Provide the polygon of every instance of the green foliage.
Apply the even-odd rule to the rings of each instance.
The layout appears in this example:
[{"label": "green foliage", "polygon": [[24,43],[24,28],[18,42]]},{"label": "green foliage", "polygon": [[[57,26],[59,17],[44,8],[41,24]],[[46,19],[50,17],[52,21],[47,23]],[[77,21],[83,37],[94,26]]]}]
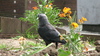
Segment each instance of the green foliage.
[{"label": "green foliage", "polygon": [[27,33],[26,31],[24,35],[23,33],[23,36],[30,39],[34,39],[38,37],[38,34],[34,34],[34,32],[32,32],[28,31]]},{"label": "green foliage", "polygon": [[[33,23],[33,26],[29,28],[26,32],[26,35],[23,35],[28,38],[34,38],[38,36],[34,33],[37,32],[38,25],[38,21],[37,18],[38,14],[44,13],[45,14],[46,14],[50,23],[55,26],[55,25],[60,24],[62,24],[62,22],[60,22],[60,19],[67,19],[69,24],[68,24],[70,28],[70,34],[66,35],[65,36],[65,40],[69,41],[63,46],[65,47],[61,47],[60,49],[58,49],[59,54],[58,52],[58,56],[68,56],[72,54],[72,55],[76,56],[80,56],[81,55],[82,56],[83,51],[82,53],[84,46],[81,40],[81,38],[82,36],[79,34],[75,32],[75,29],[79,26],[76,22],[76,12],[72,15],[74,16],[70,15],[71,13],[65,13],[67,10],[69,12],[70,10],[68,9],[71,9],[66,7],[65,12],[63,11],[64,14],[61,13],[60,15],[62,15],[60,17],[58,16],[61,10],[56,7],[54,6],[56,5],[53,5],[49,4],[53,2],[53,0],[34,0],[38,3],[38,7],[37,5],[36,9],[32,10],[26,10],[25,14],[25,18],[21,17],[20,19],[24,21],[29,21],[32,25]],[[42,45],[38,43],[39,44],[34,43],[36,44],[32,43],[27,43],[27,45],[23,45],[24,49],[26,52],[26,53],[21,56],[28,56],[39,52],[48,47],[47,45],[47,47],[43,46]],[[32,30],[34,27],[34,30],[37,30],[35,31],[31,31],[30,33],[31,28]],[[67,49],[63,49],[67,47],[69,49],[65,50]],[[33,46],[34,47],[29,47],[29,46]],[[47,56],[48,56],[48,54],[44,55]],[[78,55],[76,54],[81,53]]]},{"label": "green foliage", "polygon": [[[51,44],[47,46],[41,43],[42,41],[43,40],[39,41],[38,39],[38,42],[34,41],[35,42],[31,41],[26,41],[29,39],[23,40],[24,39],[20,40],[18,39],[22,37],[23,36],[17,36],[14,38],[11,39],[18,40],[20,45],[17,49],[17,46],[16,48],[12,46],[9,46],[5,44],[0,44],[0,50],[11,51],[19,51],[17,52],[21,51],[23,53],[19,55],[22,56],[29,56],[34,55],[34,54],[39,52],[52,45],[53,44]],[[45,55],[47,56],[47,54]]]},{"label": "green foliage", "polygon": [[22,36],[17,36],[16,37],[12,37],[10,38],[16,40],[20,38]]},{"label": "green foliage", "polygon": [[74,34],[68,35],[68,37],[66,38],[68,41],[68,43],[64,46],[68,47],[68,50],[71,50],[73,54],[74,53],[77,53],[82,52],[82,47],[83,47],[80,37],[80,35],[76,33]]},{"label": "green foliage", "polygon": [[59,54],[58,56],[68,56],[72,53],[70,51],[66,51],[62,49],[60,49],[58,50]]},{"label": "green foliage", "polygon": [[[79,33],[79,31],[77,32],[75,32],[75,29],[80,25],[77,24],[75,18],[76,20],[76,12],[72,15],[68,14],[66,18],[68,21],[68,25],[70,29],[70,33],[68,35],[64,35],[65,40],[67,40],[67,43],[63,46],[65,47],[61,47],[58,52],[59,52],[59,56],[67,56],[71,55],[75,56],[79,56],[83,54],[83,50],[84,46],[81,40],[81,36],[82,37]],[[67,50],[65,49],[67,46]],[[66,8],[66,10],[67,10],[67,9]],[[72,17],[71,18],[71,16],[72,16]]]},{"label": "green foliage", "polygon": [[[37,28],[38,28],[38,20],[37,19],[38,14],[40,14],[43,13],[47,15],[48,19],[52,25],[53,24],[54,26],[58,24],[62,24],[62,22],[60,22],[60,19],[64,19],[64,18],[59,18],[58,14],[60,13],[61,10],[56,7],[55,7],[55,5],[50,5],[50,3],[52,3],[53,2],[53,0],[35,0],[38,3],[38,6],[37,7],[38,9],[34,9],[34,10],[26,10],[26,12],[25,12],[25,18],[22,17],[18,19],[24,20],[23,21],[28,21],[34,25],[32,27],[29,28],[34,29],[34,31],[31,31],[31,32],[34,32],[35,31],[35,32],[37,32]],[[36,30],[36,31],[35,30]],[[29,31],[30,32],[30,31]],[[33,33],[34,34],[34,33]]]},{"label": "green foliage", "polygon": [[7,48],[7,45],[5,44],[0,44],[0,49],[4,49],[3,50]]},{"label": "green foliage", "polygon": [[[71,33],[67,35],[64,35],[65,40],[67,40],[67,43],[62,47],[58,50],[59,54],[59,56],[67,56],[72,55],[77,56],[78,53],[82,54],[83,48],[84,46],[80,38],[81,38],[81,35],[77,33],[73,32],[75,33]],[[67,51],[66,49],[67,47]]]},{"label": "green foliage", "polygon": [[[47,46],[44,45],[40,43],[35,44],[37,43],[27,42],[27,45],[28,47],[25,47],[25,45],[23,50],[26,52],[20,56],[30,56],[34,54],[39,53],[41,51],[42,51],[48,47],[52,45],[52,43]],[[47,56],[49,54],[44,55]],[[30,45],[32,47],[29,47]]]},{"label": "green foliage", "polygon": [[[52,23],[50,24],[56,25],[57,24],[61,24],[61,22],[59,22],[60,18],[58,18],[58,14],[60,13],[60,9],[59,9],[55,7],[53,6],[55,5],[51,5],[49,4],[53,2],[53,0],[48,0],[50,1],[44,0],[45,1],[41,0],[36,0],[36,1],[38,4],[37,8],[38,7],[40,8],[33,10],[26,10],[25,14],[25,18],[21,17],[23,18],[19,18],[22,19],[24,21],[28,21],[33,24],[36,24],[34,26],[36,27],[38,23],[37,16],[38,14],[42,13],[46,14],[49,19],[49,21]],[[48,7],[46,7],[47,4]],[[49,6],[50,6],[50,7],[49,8]]]},{"label": "green foliage", "polygon": [[49,54],[47,53],[43,56],[49,56]]}]

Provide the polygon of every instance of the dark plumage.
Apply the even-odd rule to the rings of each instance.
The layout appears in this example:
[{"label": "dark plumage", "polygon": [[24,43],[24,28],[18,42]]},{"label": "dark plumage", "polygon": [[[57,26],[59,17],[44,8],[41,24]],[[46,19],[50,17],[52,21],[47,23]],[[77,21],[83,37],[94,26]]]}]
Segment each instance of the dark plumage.
[{"label": "dark plumage", "polygon": [[38,15],[39,19],[39,25],[38,32],[41,38],[45,41],[46,45],[47,45],[53,42],[56,44],[56,49],[58,47],[58,43],[66,44],[65,43],[67,42],[63,39],[64,40],[60,40],[60,33],[50,24],[46,15],[44,14],[40,14]]}]

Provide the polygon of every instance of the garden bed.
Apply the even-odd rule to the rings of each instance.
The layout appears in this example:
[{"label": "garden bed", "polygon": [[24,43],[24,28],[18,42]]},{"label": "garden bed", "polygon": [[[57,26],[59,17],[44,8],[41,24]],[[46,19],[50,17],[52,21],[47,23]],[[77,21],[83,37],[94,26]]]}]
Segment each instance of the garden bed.
[{"label": "garden bed", "polygon": [[[15,39],[17,40],[13,39],[0,39],[0,44],[3,44],[1,45],[3,46],[0,45],[0,56],[18,56],[22,55],[25,56],[23,54],[29,55],[28,54],[28,52],[31,53],[31,52],[33,49],[29,51],[28,50],[30,49],[27,50],[23,49],[24,50],[20,50],[22,49],[20,43],[19,44],[19,40]],[[51,44],[47,47],[46,47],[41,50],[37,52],[39,53],[35,53],[34,56],[43,56],[48,53],[49,54],[52,56],[53,54],[53,56],[57,56],[57,50],[55,49],[55,45],[53,43]],[[26,42],[35,43],[36,43],[36,41],[31,39],[26,39]],[[34,47],[32,46],[28,47],[30,46],[27,47],[31,48],[29,47]],[[33,55],[34,54],[29,54],[31,55],[29,56]],[[26,46],[25,48],[27,48]],[[42,46],[41,45],[41,47],[42,47]]]},{"label": "garden bed", "polygon": [[[25,56],[25,55],[22,54],[26,54],[26,56],[30,54],[30,56],[44,56],[44,55],[49,55],[49,56],[58,56],[58,52],[57,52],[57,49],[55,49],[55,45],[52,43],[48,47],[45,47],[42,49],[41,50],[34,54],[31,52],[33,49],[30,50],[30,49],[27,49],[27,47],[25,47],[26,49],[22,49],[19,43],[19,40],[16,39],[0,39],[0,44],[5,44],[5,45],[3,45],[4,47],[2,47],[0,46],[0,56],[19,56],[22,55],[22,56]],[[100,53],[95,50],[86,52],[84,54],[87,54],[87,56],[100,56]],[[36,41],[31,39],[26,39],[26,41],[30,42],[35,43]],[[61,47],[61,45],[59,44],[59,47]],[[33,46],[30,45],[30,47],[32,47],[33,48]],[[96,43],[97,44],[97,43]],[[28,46],[29,47],[29,46]],[[42,47],[42,46],[41,46]],[[21,49],[20,49],[21,48]],[[27,50],[26,49],[27,49]],[[30,53],[31,53],[31,54]]]}]

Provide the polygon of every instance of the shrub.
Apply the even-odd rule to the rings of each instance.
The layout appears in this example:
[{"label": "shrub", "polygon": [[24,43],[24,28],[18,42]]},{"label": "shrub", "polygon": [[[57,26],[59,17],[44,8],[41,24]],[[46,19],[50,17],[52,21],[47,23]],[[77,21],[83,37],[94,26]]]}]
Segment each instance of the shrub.
[{"label": "shrub", "polygon": [[[26,10],[25,14],[25,18],[21,17],[20,19],[24,21],[28,21],[33,24],[32,28],[31,26],[29,30],[34,28],[36,30],[35,33],[37,30],[38,24],[37,15],[43,13],[47,15],[48,19],[52,25],[57,26],[55,25],[60,24],[61,26],[62,22],[60,22],[60,19],[64,19],[66,18],[61,18],[57,15],[59,14],[61,10],[56,7],[54,7],[56,6],[52,4],[53,0],[34,0],[37,2],[38,6],[33,7],[32,6],[33,10]],[[32,32],[34,32],[33,30]],[[27,30],[27,32],[28,32],[28,31]]]}]

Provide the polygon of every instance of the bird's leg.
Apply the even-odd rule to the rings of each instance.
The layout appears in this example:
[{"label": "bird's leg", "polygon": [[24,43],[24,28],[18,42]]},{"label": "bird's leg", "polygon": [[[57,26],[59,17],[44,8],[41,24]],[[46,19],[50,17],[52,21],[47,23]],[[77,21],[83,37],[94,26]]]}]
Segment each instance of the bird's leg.
[{"label": "bird's leg", "polygon": [[58,47],[58,42],[56,42],[55,44],[56,46],[56,50]]},{"label": "bird's leg", "polygon": [[45,41],[46,46],[52,42]]},{"label": "bird's leg", "polygon": [[49,43],[46,43],[46,47],[48,44]]}]

